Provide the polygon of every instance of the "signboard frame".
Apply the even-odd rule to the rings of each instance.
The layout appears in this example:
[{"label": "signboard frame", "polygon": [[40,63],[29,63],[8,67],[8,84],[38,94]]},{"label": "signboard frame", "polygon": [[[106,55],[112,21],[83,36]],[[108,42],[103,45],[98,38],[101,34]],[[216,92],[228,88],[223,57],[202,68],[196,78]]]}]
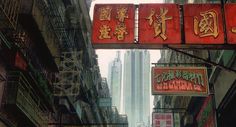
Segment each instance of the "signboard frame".
[{"label": "signboard frame", "polygon": [[[183,28],[184,26],[185,39],[185,43],[186,45],[191,44],[203,44],[201,45],[210,44],[216,45],[219,44],[224,44],[225,42],[224,38],[225,36],[224,32],[223,19],[221,8],[221,4],[186,4],[184,5],[183,6],[183,14],[184,23]],[[212,26],[210,25],[208,24],[212,24]],[[195,11],[190,11],[193,10]],[[209,17],[211,16],[212,18]],[[208,23],[211,22],[213,23]]]},{"label": "signboard frame", "polygon": [[224,5],[225,23],[225,27],[227,35],[227,43],[230,44],[236,44],[236,17],[234,13],[236,9],[236,4],[234,3],[228,3]]},{"label": "signboard frame", "polygon": [[[184,28],[184,22],[179,23],[181,24],[180,26],[182,34],[181,35],[181,44],[174,44],[172,43],[167,41],[163,44],[149,43],[151,44],[143,44],[140,42],[139,42],[138,38],[133,37],[133,42],[127,43],[116,43],[112,42],[108,44],[109,43],[98,43],[94,44],[92,40],[93,48],[98,49],[168,49],[168,47],[170,47],[178,49],[222,49],[235,50],[236,48],[236,44],[228,42],[228,39],[226,31],[223,31],[222,35],[225,38],[223,43],[221,45],[220,43],[216,44],[194,44],[191,43],[187,44],[185,39]],[[185,5],[179,5],[180,7],[180,14],[184,13],[184,9],[183,9]],[[182,19],[180,16],[180,21],[184,21],[185,20],[183,16],[182,15]],[[219,15],[220,17],[221,13],[223,15],[226,13],[222,11],[221,11]],[[137,9],[139,6],[140,5],[135,5],[135,9]],[[220,26],[224,26],[223,29],[225,29],[225,25],[221,24],[220,25]],[[227,18],[222,16],[222,20],[226,19]],[[223,7],[223,5],[219,5],[222,7]],[[137,27],[135,23],[134,25],[136,27]],[[135,35],[133,36],[138,36],[134,33]],[[135,12],[134,14],[136,14]]]},{"label": "signboard frame", "polygon": [[94,7],[93,24],[92,35],[92,41],[93,45],[114,45],[112,44],[119,45],[128,45],[133,43],[135,22],[134,23],[135,17],[135,8],[134,4],[96,4]]},{"label": "signboard frame", "polygon": [[[178,4],[140,4],[139,7],[139,13],[138,26],[139,24],[138,30],[139,44],[142,45],[147,45],[152,44],[150,45],[157,44],[181,44],[181,30],[180,17],[180,13],[179,8],[180,10],[180,5]],[[158,24],[159,25],[160,25],[159,29],[157,29]],[[157,33],[156,29],[160,31]]]},{"label": "signboard frame", "polygon": [[[152,91],[152,95],[171,95],[188,96],[208,96],[209,94],[209,86],[208,81],[207,68],[205,67],[152,67],[151,77],[152,81],[151,79],[152,85],[151,83]],[[154,84],[155,86],[154,79],[154,75],[155,69],[168,70],[168,69],[171,70],[192,70],[190,69],[195,70],[193,69],[198,70],[202,70],[205,75],[203,76],[206,76],[201,78],[206,79],[203,81],[205,86],[205,91],[200,92],[194,91],[178,91],[172,92],[174,91],[169,91],[165,92],[167,91],[154,90]],[[179,81],[179,79],[175,77],[176,78],[172,80],[178,79]],[[175,73],[174,75],[176,75]],[[182,78],[181,80],[183,80]],[[168,87],[169,89],[169,86]]]}]

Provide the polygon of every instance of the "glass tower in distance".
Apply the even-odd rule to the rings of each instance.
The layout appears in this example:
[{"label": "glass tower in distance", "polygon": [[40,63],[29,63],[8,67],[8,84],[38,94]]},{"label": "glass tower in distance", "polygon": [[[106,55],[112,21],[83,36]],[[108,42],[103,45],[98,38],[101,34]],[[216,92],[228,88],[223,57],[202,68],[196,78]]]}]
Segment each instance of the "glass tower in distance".
[{"label": "glass tower in distance", "polygon": [[121,94],[122,72],[122,63],[120,57],[120,51],[117,51],[116,58],[112,61],[109,63],[108,74],[108,82],[109,88],[111,92],[112,102],[112,106],[116,106],[119,112],[121,111],[120,106],[121,108]]},{"label": "glass tower in distance", "polygon": [[124,57],[124,69],[123,82],[124,90],[123,88],[124,98],[124,110],[125,112],[128,116],[129,127],[149,127],[150,125],[149,121],[150,117],[150,53],[146,50],[130,50],[125,52]]}]

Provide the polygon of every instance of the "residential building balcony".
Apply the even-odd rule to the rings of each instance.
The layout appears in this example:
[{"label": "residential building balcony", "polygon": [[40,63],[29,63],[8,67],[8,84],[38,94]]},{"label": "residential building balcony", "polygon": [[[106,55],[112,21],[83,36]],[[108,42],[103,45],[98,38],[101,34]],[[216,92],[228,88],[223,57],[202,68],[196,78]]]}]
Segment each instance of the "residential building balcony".
[{"label": "residential building balcony", "polygon": [[3,28],[16,29],[16,28],[18,21],[18,13],[20,9],[21,5],[21,0],[0,0],[0,17],[1,21],[0,24],[0,28]]},{"label": "residential building balcony", "polygon": [[[6,97],[6,104],[8,109],[18,111],[19,114],[23,114],[25,116],[24,117],[28,118],[31,123],[36,126],[45,127],[47,126],[48,119],[48,114],[44,112],[47,112],[46,107],[38,93],[32,86],[33,79],[31,79],[27,76],[21,72],[17,71],[12,71],[8,73]],[[44,111],[43,109],[44,107]]]}]

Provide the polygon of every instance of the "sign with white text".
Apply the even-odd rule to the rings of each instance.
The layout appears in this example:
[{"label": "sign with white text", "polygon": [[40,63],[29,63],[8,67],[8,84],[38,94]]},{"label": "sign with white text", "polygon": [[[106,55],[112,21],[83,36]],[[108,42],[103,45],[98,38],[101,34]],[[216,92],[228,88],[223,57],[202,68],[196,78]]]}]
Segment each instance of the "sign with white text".
[{"label": "sign with white text", "polygon": [[174,95],[185,95],[204,96],[208,95],[208,82],[207,71],[205,67],[153,67],[152,70],[152,94],[156,94],[159,95],[163,94]]}]

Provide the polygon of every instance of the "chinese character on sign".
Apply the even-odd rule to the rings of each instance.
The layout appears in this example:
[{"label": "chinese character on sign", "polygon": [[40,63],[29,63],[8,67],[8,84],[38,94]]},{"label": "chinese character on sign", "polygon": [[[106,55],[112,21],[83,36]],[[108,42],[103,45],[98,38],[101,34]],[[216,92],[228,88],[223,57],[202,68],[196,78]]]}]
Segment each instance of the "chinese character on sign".
[{"label": "chinese character on sign", "polygon": [[159,36],[164,40],[168,39],[167,38],[166,33],[166,20],[169,20],[173,18],[171,17],[167,17],[166,14],[168,13],[168,9],[162,8],[160,8],[160,13],[159,15],[155,15],[155,10],[152,8],[148,17],[146,17],[146,20],[149,20],[149,25],[152,26],[153,24],[154,32],[154,37],[159,37]]},{"label": "chinese character on sign", "polygon": [[184,7],[184,19],[185,43],[188,44],[215,44],[224,44],[225,42],[224,37],[225,33],[224,32],[222,10],[221,4],[185,4]]},{"label": "chinese character on sign", "polygon": [[124,22],[127,17],[128,19],[127,10],[128,12],[128,8],[122,7],[120,8],[118,8],[117,11],[117,17],[115,17],[119,20],[118,21],[123,23]]},{"label": "chinese character on sign", "polygon": [[124,40],[126,34],[127,36],[128,33],[126,27],[124,23],[121,23],[117,25],[115,29],[114,35],[116,35],[118,41],[119,40]]},{"label": "chinese character on sign", "polygon": [[111,28],[107,25],[102,25],[100,28],[99,32],[100,32],[99,40],[100,39],[110,39],[111,37],[109,34],[109,33],[111,30]]},{"label": "chinese character on sign", "polygon": [[[115,47],[115,45],[123,43],[130,44],[134,43],[134,29],[135,23],[134,25],[135,10],[135,6],[132,4],[96,4],[94,8],[93,26],[92,33],[92,44],[97,48],[101,46],[106,48],[107,47],[113,47],[109,44],[114,44]],[[104,45],[99,45],[102,44]]]},{"label": "chinese character on sign", "polygon": [[233,27],[231,30],[232,33],[236,33],[236,27]]},{"label": "chinese character on sign", "polygon": [[154,13],[155,15],[155,10],[152,8],[150,12],[150,15],[145,19],[149,20],[149,25],[151,26],[154,20],[153,19]]},{"label": "chinese character on sign", "polygon": [[138,15],[138,38],[139,44],[181,44],[181,40],[180,17],[180,9],[178,4],[140,4],[138,10],[139,10]]},{"label": "chinese character on sign", "polygon": [[112,8],[108,6],[107,7],[103,7],[99,9],[100,14],[99,17],[100,20],[111,20],[111,12]]},{"label": "chinese character on sign", "polygon": [[200,13],[201,19],[197,19],[199,18],[195,16],[194,19],[194,33],[195,35],[199,35],[199,37],[213,36],[215,38],[219,35],[219,31],[218,24],[219,26],[218,19],[218,15],[216,11],[214,10],[207,10],[209,11],[202,12]]}]

